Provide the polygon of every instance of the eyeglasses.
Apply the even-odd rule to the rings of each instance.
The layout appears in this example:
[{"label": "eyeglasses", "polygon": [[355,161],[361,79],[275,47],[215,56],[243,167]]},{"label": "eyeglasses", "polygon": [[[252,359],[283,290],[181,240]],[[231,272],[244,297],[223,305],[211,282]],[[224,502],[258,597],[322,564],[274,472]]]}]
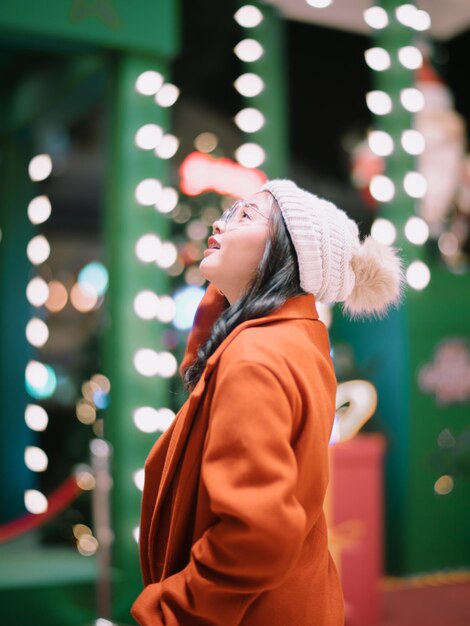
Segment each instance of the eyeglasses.
[{"label": "eyeglasses", "polygon": [[246,223],[251,223],[253,212],[266,219],[270,219],[265,215],[254,205],[243,200],[239,200],[234,203],[232,207],[223,212],[220,218],[221,221],[233,228]]}]

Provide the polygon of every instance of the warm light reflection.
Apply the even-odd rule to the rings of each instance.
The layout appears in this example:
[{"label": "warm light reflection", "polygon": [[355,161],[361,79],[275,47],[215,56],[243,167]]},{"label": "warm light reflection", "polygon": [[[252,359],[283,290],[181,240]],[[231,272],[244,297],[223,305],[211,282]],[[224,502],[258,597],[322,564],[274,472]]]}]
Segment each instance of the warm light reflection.
[{"label": "warm light reflection", "polygon": [[218,143],[218,137],[214,133],[208,132],[203,132],[196,137],[194,141],[194,147],[199,151],[205,153],[209,153],[213,151],[217,147]]},{"label": "warm light reflection", "polygon": [[81,287],[79,283],[75,283],[72,288],[70,294],[70,300],[75,309],[80,312],[83,313],[91,311],[96,305],[98,301],[98,296],[89,294],[84,291]]},{"label": "warm light reflection", "polygon": [[48,287],[49,293],[47,299],[45,303],[46,308],[50,311],[56,313],[60,311],[64,308],[67,303],[68,299],[67,291],[65,287],[61,282],[54,280],[48,283]]}]

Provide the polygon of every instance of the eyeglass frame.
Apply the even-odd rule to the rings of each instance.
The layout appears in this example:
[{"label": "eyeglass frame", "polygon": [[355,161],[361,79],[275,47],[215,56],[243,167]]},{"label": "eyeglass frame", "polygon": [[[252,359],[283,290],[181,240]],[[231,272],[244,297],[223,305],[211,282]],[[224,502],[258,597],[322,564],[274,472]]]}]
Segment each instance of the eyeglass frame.
[{"label": "eyeglass frame", "polygon": [[253,211],[257,213],[268,221],[269,217],[265,215],[254,205],[242,199],[239,199],[229,208],[225,210],[219,218],[223,223],[227,225],[231,223],[232,216],[236,213],[237,209],[246,206],[253,210]]}]

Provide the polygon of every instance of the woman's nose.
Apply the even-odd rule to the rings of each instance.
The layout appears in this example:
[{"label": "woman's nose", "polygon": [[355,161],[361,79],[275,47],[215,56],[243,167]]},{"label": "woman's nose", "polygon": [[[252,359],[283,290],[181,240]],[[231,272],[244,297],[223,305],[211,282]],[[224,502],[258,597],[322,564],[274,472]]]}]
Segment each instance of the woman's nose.
[{"label": "woman's nose", "polygon": [[223,232],[225,228],[225,223],[223,220],[219,219],[214,222],[213,221],[212,230],[213,234],[218,234]]}]

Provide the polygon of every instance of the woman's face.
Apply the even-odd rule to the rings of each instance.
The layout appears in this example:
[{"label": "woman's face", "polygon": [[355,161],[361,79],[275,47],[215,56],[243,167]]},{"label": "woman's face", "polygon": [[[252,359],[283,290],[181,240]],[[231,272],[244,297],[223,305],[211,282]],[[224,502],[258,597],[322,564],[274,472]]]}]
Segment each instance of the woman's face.
[{"label": "woman's face", "polygon": [[233,209],[226,212],[231,212],[227,221],[222,217],[213,224],[213,234],[208,241],[208,247],[204,252],[204,257],[199,266],[202,275],[224,293],[228,301],[232,304],[241,297],[249,283],[254,276],[263,254],[268,236],[268,221],[272,208],[272,195],[268,192],[263,190],[235,204]]}]

